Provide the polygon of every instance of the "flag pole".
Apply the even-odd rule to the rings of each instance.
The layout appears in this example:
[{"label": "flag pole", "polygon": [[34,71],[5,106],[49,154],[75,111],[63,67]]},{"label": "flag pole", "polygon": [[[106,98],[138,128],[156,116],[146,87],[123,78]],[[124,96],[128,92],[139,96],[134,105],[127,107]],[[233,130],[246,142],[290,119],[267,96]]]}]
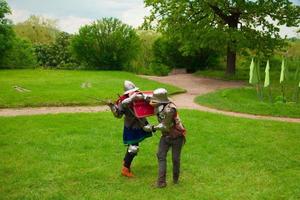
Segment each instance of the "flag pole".
[{"label": "flag pole", "polygon": [[271,86],[269,86],[269,97],[270,103],[274,103],[273,102],[272,98],[273,99],[272,97]]},{"label": "flag pole", "polygon": [[283,102],[285,102],[285,98],[284,89],[284,83],[281,83],[281,89],[283,100]]},{"label": "flag pole", "polygon": [[298,63],[298,65],[295,75],[296,85],[294,97],[295,102],[298,103],[299,94],[300,82],[300,63]]},{"label": "flag pole", "polygon": [[280,78],[281,92],[282,94],[283,102],[285,102],[285,98],[284,87],[286,80],[286,73],[285,60],[283,56],[282,61],[281,69]]},{"label": "flag pole", "polygon": [[300,85],[300,81],[299,83],[299,87],[297,87],[296,94],[296,103],[299,103],[299,95]]},{"label": "flag pole", "polygon": [[259,100],[260,98],[261,100],[260,95],[259,83],[256,84],[257,97]]},{"label": "flag pole", "polygon": [[271,91],[270,78],[270,68],[269,59],[268,59],[266,64],[265,73],[265,79],[264,86],[265,88],[268,87],[268,94],[270,102],[271,104],[272,102],[272,95]]},{"label": "flag pole", "polygon": [[258,87],[259,97],[261,101],[263,101],[262,88],[260,82],[261,82],[260,77],[260,56],[258,56],[257,64],[256,71],[258,79],[258,84],[257,82]]}]

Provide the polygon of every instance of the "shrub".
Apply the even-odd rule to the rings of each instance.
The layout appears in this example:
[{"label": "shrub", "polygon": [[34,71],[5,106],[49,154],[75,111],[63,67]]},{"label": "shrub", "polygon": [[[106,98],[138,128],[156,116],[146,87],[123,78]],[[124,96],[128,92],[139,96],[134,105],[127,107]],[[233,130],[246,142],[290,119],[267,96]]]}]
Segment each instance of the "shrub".
[{"label": "shrub", "polygon": [[74,37],[72,41],[72,48],[76,56],[80,61],[95,69],[105,69],[118,70],[123,69],[124,66],[128,66],[131,60],[136,56],[139,45],[139,39],[134,29],[128,25],[124,24],[119,20],[114,18],[103,18],[103,19],[96,21],[92,24],[81,27],[79,31],[79,34]]},{"label": "shrub", "polygon": [[3,68],[32,68],[36,66],[37,62],[36,58],[32,44],[28,41],[20,38],[15,38],[12,44],[12,48],[7,51],[2,61],[2,64]]},{"label": "shrub", "polygon": [[181,44],[177,41],[173,39],[162,36],[154,42],[153,51],[154,51],[155,61],[171,67],[172,68],[186,68],[188,72],[195,72],[195,71],[207,68],[212,65],[213,66],[217,64],[218,60],[217,53],[212,50],[208,49],[200,49],[189,54],[182,54]]},{"label": "shrub", "polygon": [[171,68],[170,67],[160,63],[151,63],[149,67],[150,71],[150,74],[149,75],[167,76],[171,70]]}]

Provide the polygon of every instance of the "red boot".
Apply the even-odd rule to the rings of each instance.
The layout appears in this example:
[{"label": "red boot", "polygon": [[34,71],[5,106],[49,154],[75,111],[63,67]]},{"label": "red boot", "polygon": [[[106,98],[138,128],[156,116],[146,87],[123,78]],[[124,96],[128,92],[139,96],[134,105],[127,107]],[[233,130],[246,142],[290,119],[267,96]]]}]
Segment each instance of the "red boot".
[{"label": "red boot", "polygon": [[132,177],[135,175],[133,175],[131,171],[130,173],[130,169],[124,166],[123,165],[121,172],[122,175],[128,177]]}]

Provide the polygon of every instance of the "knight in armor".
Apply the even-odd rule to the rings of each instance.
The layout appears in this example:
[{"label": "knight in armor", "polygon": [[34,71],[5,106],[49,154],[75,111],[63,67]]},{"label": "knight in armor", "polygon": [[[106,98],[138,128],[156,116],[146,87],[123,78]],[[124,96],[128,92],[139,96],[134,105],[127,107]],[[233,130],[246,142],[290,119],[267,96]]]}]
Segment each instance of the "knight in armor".
[{"label": "knight in armor", "polygon": [[185,135],[186,131],[178,115],[176,105],[170,101],[167,96],[167,90],[160,88],[153,91],[153,96],[150,100],[150,105],[154,106],[156,115],[157,115],[159,124],[157,125],[153,125],[147,124],[143,129],[148,132],[154,132],[157,130],[161,131],[162,135],[159,143],[157,155],[159,168],[158,173],[157,187],[161,188],[166,186],[166,177],[167,153],[170,148],[172,149],[173,176],[173,183],[176,184],[178,183],[180,171],[180,158],[182,147],[185,142]]},{"label": "knight in armor", "polygon": [[139,92],[139,88],[138,88],[131,82],[126,80],[124,83],[124,93],[118,100],[115,104],[111,103],[110,102],[109,106],[113,114],[117,118],[121,118],[124,116],[123,142],[127,147],[127,149],[124,157],[123,164],[121,172],[122,175],[128,177],[133,177],[133,174],[131,170],[131,164],[134,158],[137,154],[139,150],[139,143],[148,137],[152,136],[152,132],[147,132],[143,130],[143,127],[149,123],[145,118],[138,118],[134,115],[133,108],[133,101],[145,98],[143,94]]}]

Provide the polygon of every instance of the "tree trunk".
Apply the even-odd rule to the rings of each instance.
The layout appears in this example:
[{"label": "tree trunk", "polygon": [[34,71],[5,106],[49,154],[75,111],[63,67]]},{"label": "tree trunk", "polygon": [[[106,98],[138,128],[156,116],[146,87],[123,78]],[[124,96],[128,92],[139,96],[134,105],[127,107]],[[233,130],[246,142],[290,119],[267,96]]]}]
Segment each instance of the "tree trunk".
[{"label": "tree trunk", "polygon": [[[232,40],[228,42],[227,47],[227,61],[226,74],[229,75],[234,75],[236,70],[236,42],[238,42],[234,39],[230,39]],[[229,28],[236,31],[238,28],[238,24],[240,15],[239,11],[238,13],[232,13],[232,15],[226,19],[228,20],[227,22],[229,26]]]},{"label": "tree trunk", "polygon": [[[238,28],[239,19],[242,13],[242,11],[240,11],[238,7],[231,7],[230,15],[223,11],[222,8],[219,7],[217,3],[209,3],[207,4],[211,7],[215,14],[219,16],[223,21],[223,22],[229,26],[229,29],[236,31]],[[238,42],[234,39],[229,39],[232,40],[228,42],[227,47],[227,61],[226,74],[229,75],[233,75],[235,74],[236,66],[236,42]]]},{"label": "tree trunk", "polygon": [[227,61],[226,74],[229,75],[233,75],[235,74],[236,66],[236,52],[235,50],[231,50],[233,49],[229,47],[231,46],[228,45],[227,50]]}]

